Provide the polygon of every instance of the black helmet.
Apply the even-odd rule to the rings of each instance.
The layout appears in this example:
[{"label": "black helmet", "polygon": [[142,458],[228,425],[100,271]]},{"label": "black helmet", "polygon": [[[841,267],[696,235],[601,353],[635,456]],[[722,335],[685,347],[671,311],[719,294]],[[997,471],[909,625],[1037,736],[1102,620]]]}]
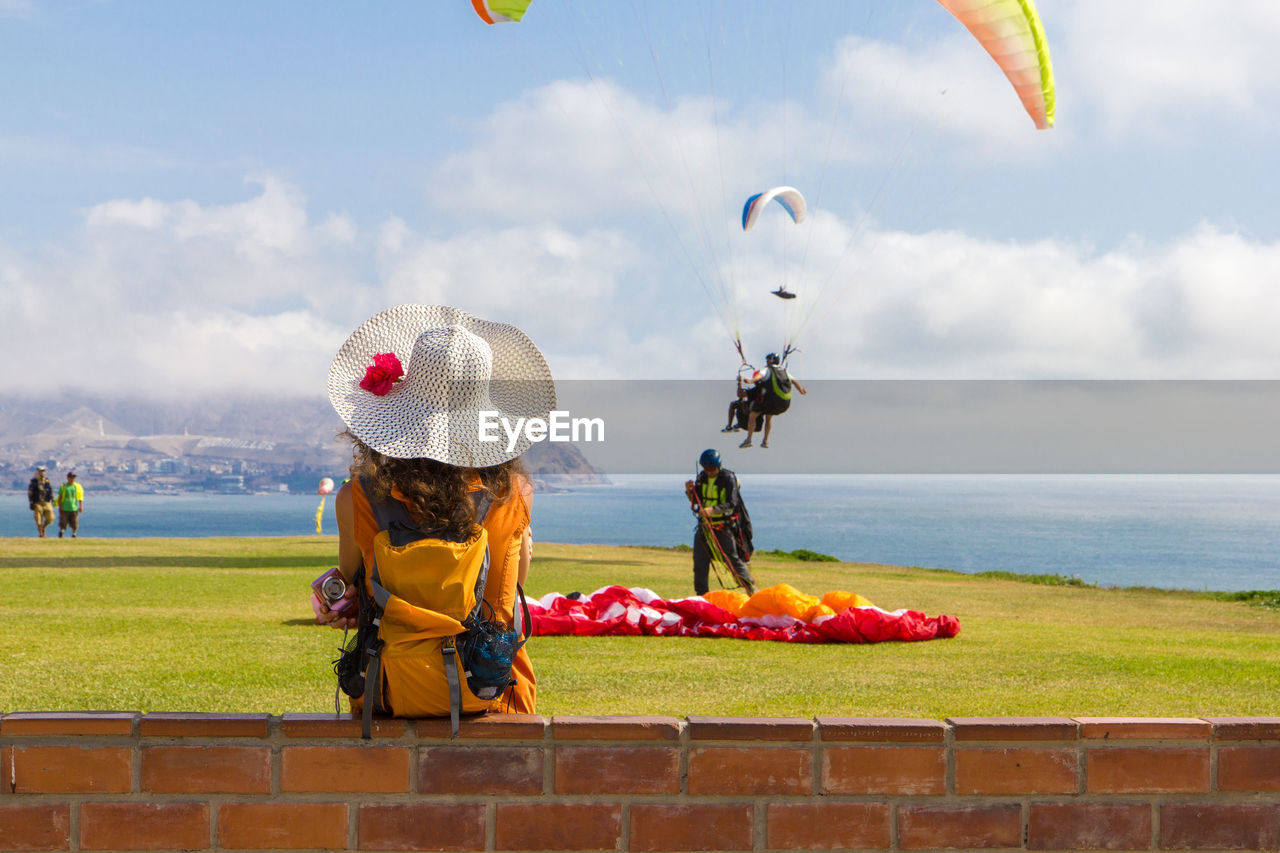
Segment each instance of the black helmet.
[{"label": "black helmet", "polygon": [[766,365],[772,366],[776,366],[780,363],[780,359],[776,353],[769,353],[766,357]]}]

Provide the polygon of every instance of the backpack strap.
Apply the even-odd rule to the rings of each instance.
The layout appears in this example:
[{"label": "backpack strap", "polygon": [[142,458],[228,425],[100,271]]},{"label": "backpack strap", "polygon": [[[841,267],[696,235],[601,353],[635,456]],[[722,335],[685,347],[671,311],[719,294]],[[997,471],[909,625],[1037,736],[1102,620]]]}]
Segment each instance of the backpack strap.
[{"label": "backpack strap", "polygon": [[[457,641],[457,637],[447,637],[444,642],[442,650],[450,700],[451,739],[456,739],[459,732],[461,701],[461,681],[459,673]],[[466,623],[467,625],[480,614],[484,605],[483,594],[487,581],[487,576],[490,565],[490,552],[486,543],[481,569],[478,574],[475,590],[476,604]]]},{"label": "backpack strap", "polygon": [[524,629],[527,624],[531,637],[532,631],[532,619],[521,584],[517,582],[516,587],[518,606],[513,607],[513,629],[517,636],[520,646],[524,645],[528,637],[524,633]]},{"label": "backpack strap", "polygon": [[362,711],[362,738],[367,740],[372,738],[372,719],[375,705],[381,705],[381,690],[380,643],[376,642],[370,644],[367,653],[367,663]]},{"label": "backpack strap", "polygon": [[450,701],[451,739],[457,739],[460,725],[461,691],[458,662],[458,653],[455,637],[446,637],[442,646],[442,651]]},{"label": "backpack strap", "polygon": [[372,597],[366,594],[364,582],[364,568],[362,564],[357,570],[354,579],[357,589],[359,608],[359,635],[361,642],[361,663],[364,667],[364,682],[362,710],[362,738],[367,740],[372,738],[372,717],[375,709],[382,710],[381,650],[383,642],[379,634],[381,619],[390,595],[377,581],[377,569],[375,564],[370,579],[370,587],[373,592]]}]

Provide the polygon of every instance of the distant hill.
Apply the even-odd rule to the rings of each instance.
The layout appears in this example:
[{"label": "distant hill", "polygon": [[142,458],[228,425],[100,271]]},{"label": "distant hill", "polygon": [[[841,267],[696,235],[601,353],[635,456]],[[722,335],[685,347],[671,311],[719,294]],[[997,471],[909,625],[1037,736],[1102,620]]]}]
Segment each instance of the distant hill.
[{"label": "distant hill", "polygon": [[[305,468],[345,469],[350,457],[347,443],[337,438],[346,429],[325,398],[285,400],[264,397],[206,398],[166,402],[79,394],[45,398],[0,397],[0,462],[20,470],[29,467],[34,460],[59,459],[80,464],[131,459],[239,460]],[[607,480],[573,444],[536,443],[521,459],[534,480],[551,485],[566,478],[599,482]]]},{"label": "distant hill", "polygon": [[267,397],[209,398],[163,402],[134,398],[65,394],[60,397],[44,398],[0,398],[0,441],[29,436],[46,431],[138,436],[173,435],[203,435],[312,444],[330,442],[344,428],[326,399],[288,400]]}]

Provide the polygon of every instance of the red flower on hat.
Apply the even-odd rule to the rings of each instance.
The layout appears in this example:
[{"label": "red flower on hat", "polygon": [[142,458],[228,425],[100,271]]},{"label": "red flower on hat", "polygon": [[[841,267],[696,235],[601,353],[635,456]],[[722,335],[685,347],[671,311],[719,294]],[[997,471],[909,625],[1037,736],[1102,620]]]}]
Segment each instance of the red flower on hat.
[{"label": "red flower on hat", "polygon": [[378,396],[384,396],[392,390],[394,384],[404,376],[404,371],[400,361],[394,353],[381,353],[373,355],[373,364],[367,367],[365,376],[359,383],[360,387]]}]

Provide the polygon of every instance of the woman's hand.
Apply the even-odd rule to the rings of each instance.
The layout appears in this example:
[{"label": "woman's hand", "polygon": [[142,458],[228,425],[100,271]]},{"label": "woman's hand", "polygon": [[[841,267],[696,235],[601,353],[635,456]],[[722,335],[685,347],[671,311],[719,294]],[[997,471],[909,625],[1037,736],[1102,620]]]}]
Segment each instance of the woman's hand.
[{"label": "woman's hand", "polygon": [[358,604],[356,599],[357,591],[354,584],[348,584],[341,599],[334,603],[345,602],[335,610],[312,592],[312,606],[318,623],[341,629],[356,627],[358,620]]}]

